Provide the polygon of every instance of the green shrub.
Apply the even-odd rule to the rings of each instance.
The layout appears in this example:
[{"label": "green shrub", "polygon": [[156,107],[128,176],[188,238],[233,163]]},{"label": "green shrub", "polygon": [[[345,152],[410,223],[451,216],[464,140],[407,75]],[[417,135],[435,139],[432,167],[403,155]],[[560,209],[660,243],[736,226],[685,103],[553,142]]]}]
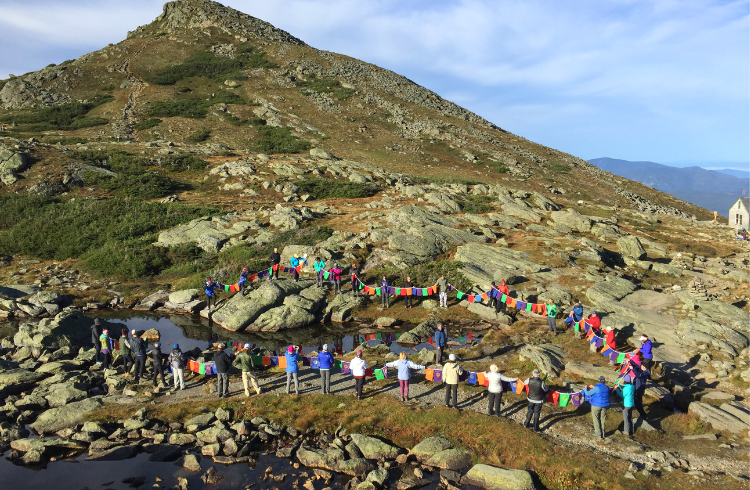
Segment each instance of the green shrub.
[{"label": "green shrub", "polygon": [[196,98],[190,98],[188,99],[162,101],[156,101],[151,103],[147,111],[147,115],[151,117],[182,117],[199,119],[206,117],[209,105],[206,104],[204,100]]},{"label": "green shrub", "polygon": [[44,142],[49,144],[74,145],[79,144],[84,144],[88,142],[88,139],[84,138],[76,137],[66,137],[48,137],[44,138]]},{"label": "green shrub", "polygon": [[217,56],[211,52],[205,51],[195,53],[182,63],[171,67],[148,79],[149,82],[160,85],[173,85],[184,79],[194,77],[207,77],[219,81],[226,79],[244,79],[241,70],[255,68],[274,68],[278,66],[266,58],[266,54],[262,51],[257,51],[249,46],[244,46],[237,50],[235,58]]},{"label": "green shrub", "polygon": [[186,86],[179,87],[177,91],[180,93],[184,93],[191,92],[192,90],[191,88]]},{"label": "green shrub", "polygon": [[87,113],[98,106],[113,100],[112,95],[98,95],[90,101],[83,103],[77,101],[62,105],[31,110],[25,113],[1,118],[0,122],[9,123],[13,121],[20,125],[29,125],[22,129],[32,131],[59,130],[71,130],[100,125],[109,123],[107,119],[96,117],[86,117]]},{"label": "green shrub", "polygon": [[569,173],[571,169],[572,168],[568,165],[560,163],[552,162],[550,164],[551,169],[556,173]]},{"label": "green shrub", "polygon": [[64,203],[45,197],[14,195],[0,196],[0,206],[3,210],[0,219],[0,249],[4,253],[28,255],[46,259],[63,260],[69,258],[78,258],[91,251],[103,248],[108,243],[122,245],[143,238],[143,246],[154,241],[158,232],[202,216],[219,214],[217,209],[192,207],[176,204],[151,204],[136,200],[115,198],[103,200],[77,200]]},{"label": "green shrub", "polygon": [[310,143],[306,141],[302,140],[291,134],[290,130],[285,127],[277,127],[261,126],[259,130],[260,137],[255,146],[256,151],[267,153],[297,153],[310,149]]},{"label": "green shrub", "polygon": [[149,118],[138,121],[134,126],[134,130],[147,130],[157,126],[162,123],[162,120],[157,118]]},{"label": "green shrub", "polygon": [[99,89],[104,92],[112,91],[115,89],[115,85],[113,83],[109,83],[104,85]]},{"label": "green shrub", "polygon": [[208,162],[194,155],[161,155],[144,161],[144,166],[154,166],[165,169],[171,172],[183,172],[193,170],[204,170],[208,168]]},{"label": "green shrub", "polygon": [[327,93],[332,95],[339,100],[345,100],[351,97],[356,92],[352,89],[342,87],[340,81],[330,78],[317,78],[311,77],[311,79],[307,81],[300,81],[296,82],[296,86],[304,87],[309,90],[320,93]]},{"label": "green shrub", "polygon": [[493,171],[497,173],[504,174],[508,173],[508,168],[501,163],[493,160],[489,160],[488,164]]},{"label": "green shrub", "polygon": [[189,136],[188,140],[194,143],[199,143],[205,141],[209,138],[211,134],[211,130],[206,128],[202,128]]},{"label": "green shrub", "polygon": [[318,199],[335,198],[361,198],[370,197],[376,194],[378,189],[375,185],[367,183],[343,182],[324,179],[304,179],[294,183],[299,187],[299,194],[307,193],[312,195]]},{"label": "green shrub", "polygon": [[495,199],[489,196],[481,195],[475,195],[467,194],[458,200],[461,205],[462,205],[464,213],[480,214],[493,211],[495,208],[489,204],[495,202]]}]

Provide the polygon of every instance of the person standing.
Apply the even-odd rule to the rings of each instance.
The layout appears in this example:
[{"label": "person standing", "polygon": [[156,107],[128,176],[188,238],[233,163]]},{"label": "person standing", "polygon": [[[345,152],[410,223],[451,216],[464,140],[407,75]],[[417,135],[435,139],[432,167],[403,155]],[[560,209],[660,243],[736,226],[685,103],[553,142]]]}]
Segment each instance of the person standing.
[{"label": "person standing", "polygon": [[498,372],[498,366],[493,363],[490,367],[490,372],[484,372],[485,378],[489,380],[488,391],[488,415],[492,416],[493,415],[500,416],[503,389],[502,382],[510,382],[517,381],[518,378],[513,378],[507,377]]},{"label": "person standing", "polygon": [[[411,279],[408,275],[403,283],[403,288],[405,289],[409,289],[409,290],[413,289],[413,284]],[[405,308],[411,308],[412,306],[412,299],[413,295],[411,294],[407,294],[404,298]]]},{"label": "person standing", "polygon": [[[616,345],[615,334],[614,329],[610,326],[605,327],[605,340],[606,346],[616,352]],[[614,366],[614,361],[610,358],[609,364]]]},{"label": "person standing", "polygon": [[101,322],[99,318],[96,318],[91,328],[91,339],[94,346],[95,351],[95,355],[94,360],[97,365],[101,365],[101,342],[100,338],[101,332]]},{"label": "person standing", "polygon": [[362,350],[358,349],[355,357],[350,363],[350,369],[355,381],[356,396],[358,401],[362,399],[363,386],[365,382],[366,370],[368,367],[367,363],[362,357]]},{"label": "person standing", "polygon": [[510,291],[509,293],[509,288],[504,279],[501,279],[499,284],[497,288],[500,294],[500,296],[496,305],[496,313],[499,309],[502,313],[506,313],[507,304],[501,300],[503,294],[509,297]]},{"label": "person standing", "polygon": [[593,330],[596,335],[601,335],[601,320],[596,311],[592,311],[591,315],[585,320],[591,326]]},{"label": "person standing", "polygon": [[380,284],[381,294],[381,302],[383,308],[389,308],[389,294],[388,292],[389,288],[389,284],[386,276],[383,276]]},{"label": "person standing", "polygon": [[[447,408],[458,408],[457,403],[457,391],[459,378],[463,373],[463,368],[457,363],[455,354],[450,354],[448,362],[443,367],[442,373],[443,375],[443,381],[446,385],[445,403]],[[453,404],[451,407],[451,397]]]},{"label": "person standing", "polygon": [[314,263],[314,267],[317,287],[322,288],[323,286],[323,273],[326,266],[325,262],[319,257],[316,257]]},{"label": "person standing", "polygon": [[294,254],[290,259],[291,272],[295,282],[298,282],[299,278],[300,266],[300,260],[297,254]]},{"label": "person standing", "polygon": [[532,377],[523,383],[528,386],[528,391],[527,402],[528,402],[526,418],[523,426],[528,429],[532,416],[534,417],[533,428],[534,432],[540,432],[539,425],[539,421],[542,407],[549,389],[541,378],[539,370],[535,369],[532,373]]},{"label": "person standing", "polygon": [[330,382],[331,370],[334,364],[334,358],[328,349],[328,344],[324,344],[322,347],[322,351],[318,354],[319,367],[321,380],[321,392],[324,394],[330,394]]},{"label": "person standing", "polygon": [[286,385],[286,394],[290,394],[290,386],[293,378],[294,383],[295,393],[299,396],[299,387],[298,374],[299,368],[298,364],[300,347],[296,345],[290,345],[285,355],[286,359],[286,374],[287,378]]},{"label": "person standing", "polygon": [[632,369],[632,373],[634,377],[634,409],[639,413],[639,418],[646,419],[646,414],[643,405],[643,397],[645,393],[647,381],[650,377],[650,372],[646,366],[635,362],[632,358],[629,362]]},{"label": "person standing", "polygon": [[245,296],[247,291],[248,285],[251,291],[252,289],[252,284],[249,278],[249,269],[246,267],[244,267],[240,275],[239,283],[238,283],[240,290],[242,296]]},{"label": "person standing", "polygon": [[100,337],[100,342],[101,346],[100,357],[101,363],[103,364],[105,371],[109,370],[112,366],[111,367],[111,363],[113,343],[108,334],[108,329],[104,328]]},{"label": "person standing", "polygon": [[591,410],[595,437],[599,437],[603,440],[606,436],[605,432],[606,414],[607,409],[610,405],[610,392],[609,387],[605,384],[605,380],[604,376],[599,376],[597,385],[589,385],[584,392],[585,397],[591,405]]},{"label": "person standing", "polygon": [[641,347],[640,351],[643,357],[643,361],[642,364],[646,369],[650,369],[651,365],[653,361],[653,348],[652,341],[645,335],[641,335],[640,338],[641,343]]},{"label": "person standing", "polygon": [[136,330],[131,331],[130,347],[134,355],[134,369],[135,383],[138,384],[141,376],[142,376],[145,368],[146,354],[146,344],[145,340],[138,336]]},{"label": "person standing", "polygon": [[260,395],[261,391],[256,378],[252,371],[255,368],[252,357],[250,353],[250,344],[246,343],[240,353],[236,357],[235,362],[239,362],[242,373],[242,379],[244,391],[246,397],[250,397],[249,384],[251,384],[256,393]]},{"label": "person standing", "polygon": [[445,347],[447,344],[447,335],[445,331],[442,323],[438,323],[434,336],[434,341],[436,348],[435,364],[442,364],[442,356],[444,352]]},{"label": "person standing", "polygon": [[281,257],[279,253],[277,248],[274,248],[274,251],[270,254],[269,260],[271,271],[269,275],[269,280],[274,280],[278,278],[279,269],[279,265],[281,260]]},{"label": "person standing", "polygon": [[447,308],[447,297],[448,283],[443,274],[441,274],[436,284],[438,289],[439,297],[439,306],[442,307]]},{"label": "person standing", "polygon": [[574,304],[572,308],[569,316],[565,322],[571,328],[575,323],[579,322],[583,317],[583,308],[578,299],[574,299]]},{"label": "person standing", "polygon": [[335,263],[333,267],[329,271],[330,275],[333,285],[334,294],[341,294],[341,277],[342,271],[338,263]]},{"label": "person standing", "polygon": [[552,299],[548,299],[545,307],[547,315],[547,319],[549,330],[552,333],[556,336],[557,335],[556,324],[556,318],[558,311],[557,305],[553,303]]},{"label": "person standing", "polygon": [[497,312],[498,307],[497,302],[498,304],[498,298],[496,297],[497,287],[494,281],[492,281],[491,284],[490,291],[489,302],[488,306],[491,308],[495,308]]},{"label": "person standing", "polygon": [[119,339],[119,347],[120,357],[123,363],[124,371],[125,376],[129,377],[131,376],[130,371],[133,365],[133,359],[127,335],[127,330],[122,329],[121,333],[121,337]]},{"label": "person standing", "polygon": [[178,344],[173,344],[173,350],[170,352],[168,360],[172,370],[173,376],[173,385],[175,390],[179,387],[180,391],[185,389],[184,375],[185,357]]},{"label": "person standing", "polygon": [[630,377],[626,375],[625,377],[620,380],[625,384],[618,384],[617,388],[617,392],[623,401],[623,408],[622,410],[624,427],[623,430],[627,437],[632,439],[633,433],[632,411],[634,406],[634,398],[635,390]]},{"label": "person standing", "polygon": [[162,385],[165,386],[167,385],[164,374],[163,364],[163,360],[168,357],[161,352],[161,346],[159,342],[155,342],[154,347],[151,352],[152,356],[154,373],[153,376],[153,386],[156,387],[157,385],[157,377],[160,376]]},{"label": "person standing", "polygon": [[351,267],[350,272],[352,292],[355,297],[359,295],[358,290],[358,285],[359,281],[358,277],[360,272],[358,267],[356,263],[353,263]]},{"label": "person standing", "polygon": [[214,354],[213,360],[215,364],[217,375],[217,388],[218,398],[229,397],[229,374],[231,367],[231,358],[225,351],[226,345],[222,343],[216,344],[216,351]]},{"label": "person standing", "polygon": [[398,375],[400,394],[400,401],[404,402],[408,400],[409,392],[409,383],[411,376],[411,370],[421,370],[425,369],[425,366],[415,364],[407,358],[406,352],[402,351],[399,355],[399,359],[395,361],[386,364],[386,367],[394,367],[398,369]]},{"label": "person standing", "polygon": [[211,278],[208,277],[203,287],[206,295],[208,306],[209,312],[211,308],[211,303],[213,299],[213,306],[216,307],[216,299],[217,295],[215,289],[220,286],[217,282],[213,282]]}]

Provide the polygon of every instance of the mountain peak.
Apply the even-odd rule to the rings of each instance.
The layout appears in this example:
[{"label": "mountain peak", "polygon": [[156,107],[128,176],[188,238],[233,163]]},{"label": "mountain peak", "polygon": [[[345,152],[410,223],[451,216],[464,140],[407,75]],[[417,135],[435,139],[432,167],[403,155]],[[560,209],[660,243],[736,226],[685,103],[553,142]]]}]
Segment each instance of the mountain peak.
[{"label": "mountain peak", "polygon": [[304,42],[288,33],[275,27],[269,23],[213,1],[209,0],[177,0],[169,2],[164,5],[162,14],[149,24],[142,26],[128,33],[128,39],[148,37],[157,35],[182,33],[186,31],[197,30],[205,31],[214,28],[224,33],[275,42],[280,42],[302,46],[307,46]]}]

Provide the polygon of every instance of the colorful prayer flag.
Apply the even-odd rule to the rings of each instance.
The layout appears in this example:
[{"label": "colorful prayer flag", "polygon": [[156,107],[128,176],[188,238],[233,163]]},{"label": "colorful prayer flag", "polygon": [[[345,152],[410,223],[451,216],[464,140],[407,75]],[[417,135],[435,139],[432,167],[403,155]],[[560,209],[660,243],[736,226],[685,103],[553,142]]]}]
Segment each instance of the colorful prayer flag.
[{"label": "colorful prayer flag", "polygon": [[625,353],[619,353],[617,357],[616,362],[617,364],[621,364],[625,361],[626,355]]},{"label": "colorful prayer flag", "polygon": [[385,379],[382,369],[375,369],[374,372],[375,377],[378,381],[379,380]]},{"label": "colorful prayer flag", "polygon": [[397,287],[396,289],[395,287],[395,295],[399,296],[402,295],[402,289]]},{"label": "colorful prayer flag", "polygon": [[485,373],[477,373],[477,381],[480,386],[484,386],[485,384],[486,378],[484,374]]},{"label": "colorful prayer flag", "polygon": [[271,358],[268,356],[263,356],[262,361],[262,365],[267,367],[268,366],[272,365]]},{"label": "colorful prayer flag", "polygon": [[442,375],[442,370],[435,369],[433,372],[433,381],[437,383],[441,383],[443,382]]},{"label": "colorful prayer flag", "polygon": [[426,380],[431,381],[433,381],[434,375],[434,369],[428,368],[425,371],[425,376]]},{"label": "colorful prayer flag", "polygon": [[476,385],[478,382],[477,377],[477,373],[473,372],[469,372],[468,374],[467,381],[468,384]]},{"label": "colorful prayer flag", "polygon": [[567,406],[568,402],[570,401],[571,395],[565,393],[561,393],[559,397],[559,406],[563,408]]},{"label": "colorful prayer flag", "polygon": [[341,363],[341,370],[342,374],[349,374],[351,373],[350,368],[350,363],[345,361],[344,361],[342,362]]},{"label": "colorful prayer flag", "polygon": [[531,303],[527,303],[526,306],[526,310],[527,312],[531,312],[532,310],[532,305]]},{"label": "colorful prayer flag", "polygon": [[461,300],[463,298],[464,294],[464,293],[460,291],[458,292],[457,293],[457,299]]},{"label": "colorful prayer flag", "polygon": [[373,369],[366,369],[365,372],[365,376],[368,377],[372,377],[374,373]]},{"label": "colorful prayer flag", "polygon": [[286,356],[279,356],[278,359],[278,366],[285,369],[287,366],[287,361]]},{"label": "colorful prayer flag", "polygon": [[521,382],[520,380],[516,382],[516,388],[515,393],[517,394],[521,394],[526,387],[523,382]]},{"label": "colorful prayer flag", "polygon": [[198,374],[205,375],[206,373],[206,367],[205,363],[200,363],[199,365],[199,369]]}]

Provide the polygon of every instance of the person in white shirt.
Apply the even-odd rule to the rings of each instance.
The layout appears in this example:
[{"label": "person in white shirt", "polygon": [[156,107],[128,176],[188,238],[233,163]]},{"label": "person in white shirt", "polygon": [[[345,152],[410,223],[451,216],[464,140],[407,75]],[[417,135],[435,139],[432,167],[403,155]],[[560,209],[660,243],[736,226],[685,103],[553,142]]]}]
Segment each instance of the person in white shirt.
[{"label": "person in white shirt", "polygon": [[507,377],[498,372],[498,366],[494,364],[490,366],[490,372],[484,372],[485,378],[489,381],[488,388],[488,398],[489,402],[487,415],[493,415],[500,416],[501,406],[501,402],[503,391],[502,381],[509,382],[517,381],[518,378],[513,378]]},{"label": "person in white shirt", "polygon": [[361,401],[362,395],[362,390],[364,385],[366,370],[368,367],[367,363],[362,357],[362,351],[360,348],[357,352],[356,356],[350,363],[350,369],[352,374],[355,379],[356,393],[357,399]]}]

